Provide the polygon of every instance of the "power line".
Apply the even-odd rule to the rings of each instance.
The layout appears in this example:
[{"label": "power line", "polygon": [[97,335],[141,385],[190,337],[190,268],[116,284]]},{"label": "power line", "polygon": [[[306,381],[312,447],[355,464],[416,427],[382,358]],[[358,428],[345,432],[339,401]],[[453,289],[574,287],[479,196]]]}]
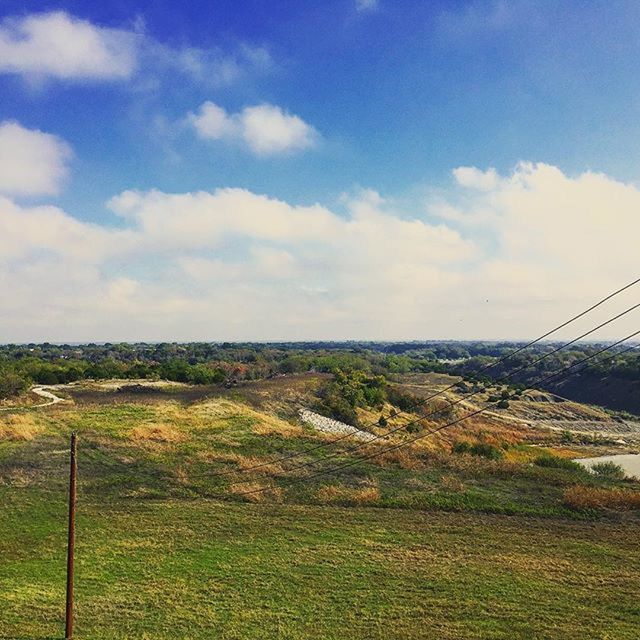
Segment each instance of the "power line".
[{"label": "power line", "polygon": [[[540,356],[531,362],[524,365],[509,374],[511,376],[515,375],[529,368],[582,339],[629,313],[640,306],[640,302],[572,340]],[[378,440],[385,439],[398,432],[406,429],[407,425],[404,424],[384,434],[374,435],[365,442],[361,442],[341,452],[335,452],[317,460],[312,460],[293,467],[289,471],[305,468],[359,449],[366,445]],[[480,389],[450,404],[446,407],[430,412],[420,418],[420,420],[424,420],[432,416],[449,410],[453,407],[484,391]],[[235,472],[244,474],[250,471],[280,462],[278,460],[268,463],[263,463]],[[232,486],[246,482],[247,480],[238,480],[228,484]],[[442,391],[438,395],[454,387],[456,385],[451,385]]]},{"label": "power line", "polygon": [[[585,310],[581,312],[535,339],[481,368],[475,374],[480,374],[504,362],[586,315],[621,293],[640,283],[640,277],[603,298]],[[211,473],[208,477],[217,477],[250,472],[264,467],[300,457],[353,437],[354,433],[347,433],[327,442],[323,442],[303,450],[277,458],[271,461],[258,464],[241,470],[235,469]],[[454,388],[457,383],[453,383],[436,393],[421,399],[412,405],[411,410],[418,408],[435,398]],[[362,429],[375,426],[375,422],[362,425]],[[399,411],[395,416],[406,414],[406,411]],[[391,432],[382,436],[376,436],[376,438],[390,436]],[[576,341],[589,334],[587,333]],[[535,364],[530,362],[529,366]],[[634,309],[629,309],[628,312]]]},{"label": "power line", "polygon": [[[365,456],[330,469],[322,470],[304,477],[290,478],[289,483],[308,481],[315,478],[334,473],[361,463],[366,460],[372,459],[409,445],[441,431],[487,411],[493,405],[489,405],[439,427],[419,436]],[[632,334],[578,361],[556,373],[534,383],[541,384],[565,374],[575,367],[584,363],[640,334],[640,329]],[[271,490],[274,487],[260,487],[262,488],[243,492],[233,494],[238,497],[255,494]],[[424,417],[404,424],[405,427],[423,421]],[[217,496],[225,499],[228,496]]]}]

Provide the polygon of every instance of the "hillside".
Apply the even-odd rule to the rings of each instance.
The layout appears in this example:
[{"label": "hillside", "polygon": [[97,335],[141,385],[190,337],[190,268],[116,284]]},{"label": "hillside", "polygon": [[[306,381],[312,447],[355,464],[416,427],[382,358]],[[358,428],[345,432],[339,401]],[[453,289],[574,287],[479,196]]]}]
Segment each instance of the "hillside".
[{"label": "hillside", "polygon": [[[5,507],[0,526],[0,588],[2,632],[8,636],[57,636],[63,609],[67,446],[71,429],[79,436],[79,493],[77,592],[78,638],[210,638],[212,628],[222,638],[343,638],[346,625],[352,638],[422,638],[427,627],[443,638],[577,638],[589,637],[634,638],[640,615],[636,604],[638,550],[633,541],[638,526],[640,485],[633,481],[593,476],[566,458],[634,447],[596,438],[568,443],[548,423],[552,420],[617,422],[601,410],[574,403],[553,402],[548,393],[513,402],[507,412],[494,410],[404,448],[377,456],[384,448],[422,433],[398,433],[355,449],[350,439],[329,445],[335,437],[298,420],[298,408],[318,402],[331,378],[318,373],[245,383],[232,388],[132,381],[79,383],[54,389],[66,402],[42,408],[0,412],[0,498]],[[358,424],[379,436],[410,417],[387,402],[381,411],[390,418],[385,428],[369,424],[380,415],[380,408],[358,407]],[[430,374],[400,382],[417,395],[448,386],[450,377]],[[455,412],[479,400],[453,390],[446,397],[461,401]],[[324,476],[319,472],[350,464]],[[434,416],[426,424],[445,424]]]},{"label": "hillside", "polygon": [[549,389],[561,395],[579,402],[597,405],[620,411],[625,411],[640,416],[640,379],[613,378],[605,375],[601,376],[582,376],[578,375],[569,377]]}]

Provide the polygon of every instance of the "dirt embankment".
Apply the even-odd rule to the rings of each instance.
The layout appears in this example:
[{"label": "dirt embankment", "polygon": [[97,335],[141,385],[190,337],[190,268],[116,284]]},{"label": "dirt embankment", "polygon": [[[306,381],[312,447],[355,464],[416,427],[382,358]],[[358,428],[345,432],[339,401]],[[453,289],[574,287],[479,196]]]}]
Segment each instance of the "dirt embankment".
[{"label": "dirt embankment", "polygon": [[627,411],[640,417],[640,380],[606,377],[600,378],[589,376],[574,375],[548,388],[553,392],[577,402],[600,406],[619,411]]}]

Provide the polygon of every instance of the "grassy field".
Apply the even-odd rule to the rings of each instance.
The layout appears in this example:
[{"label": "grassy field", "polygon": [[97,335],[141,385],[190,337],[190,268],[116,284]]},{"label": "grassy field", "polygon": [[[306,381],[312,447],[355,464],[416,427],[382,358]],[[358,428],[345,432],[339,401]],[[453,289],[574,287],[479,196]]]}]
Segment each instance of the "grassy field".
[{"label": "grassy field", "polygon": [[[242,476],[243,469],[271,460],[277,452],[300,452],[320,443],[318,434],[295,421],[282,399],[298,397],[314,385],[311,380],[273,382],[276,393],[264,387],[222,393],[222,397],[146,396],[139,399],[111,391],[103,396],[94,389],[75,396],[76,403],[0,416],[0,638],[61,638],[65,588],[66,448],[71,429],[79,433],[79,511],[77,548],[77,638],[541,638],[637,639],[640,626],[639,510],[577,509],[566,501],[566,492],[576,487],[638,495],[639,485],[630,481],[599,479],[569,465],[536,463],[540,456],[572,456],[551,434],[542,436],[515,425],[510,432],[503,417],[495,424],[476,421],[419,448],[361,463],[328,477],[310,477],[321,465],[319,449],[289,463],[272,464]],[[467,438],[503,444],[504,454],[496,460],[450,451],[451,440]],[[345,442],[334,464],[356,459]],[[295,471],[295,463],[319,461],[319,466]],[[247,489],[266,488],[257,495],[242,495]]]},{"label": "grassy field", "polygon": [[[511,517],[365,508],[239,504],[181,500],[149,501],[122,500],[106,503],[81,501],[78,520],[77,635],[86,638],[363,638],[636,638],[640,622],[638,598],[640,551],[632,524],[561,522]],[[1,564],[2,637],[59,637],[64,604],[64,496],[43,495],[34,490],[11,491],[2,490]]]}]

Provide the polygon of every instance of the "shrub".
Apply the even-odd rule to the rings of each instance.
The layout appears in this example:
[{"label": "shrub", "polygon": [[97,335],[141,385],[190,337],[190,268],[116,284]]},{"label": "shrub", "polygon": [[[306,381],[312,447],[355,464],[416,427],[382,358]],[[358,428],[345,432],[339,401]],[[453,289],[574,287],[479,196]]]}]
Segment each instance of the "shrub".
[{"label": "shrub", "polygon": [[549,454],[545,454],[534,460],[534,464],[541,467],[564,469],[574,471],[583,472],[586,470],[581,465],[573,460]]},{"label": "shrub", "polygon": [[468,453],[470,449],[470,444],[464,441],[460,441],[453,444],[452,451],[457,454],[461,454]]},{"label": "shrub", "polygon": [[[414,410],[416,406],[420,403],[420,399],[416,396],[404,392],[393,386],[389,386],[386,391],[387,397],[389,402],[397,407],[402,411],[406,412]],[[397,412],[394,407],[391,412],[392,418]]]},{"label": "shrub", "polygon": [[467,453],[478,456],[484,457],[488,459],[497,460],[501,459],[504,455],[503,451],[499,448],[493,445],[486,443],[481,443],[471,444],[467,442],[462,441],[454,443],[452,450],[454,453],[461,454]]},{"label": "shrub", "polygon": [[497,404],[497,408],[501,409],[505,409],[509,408],[509,401],[505,399],[501,399]]},{"label": "shrub", "polygon": [[497,460],[502,458],[504,454],[499,448],[493,445],[486,443],[478,443],[471,446],[470,452],[475,455],[483,457],[494,460]]},{"label": "shrub", "polygon": [[356,407],[373,407],[382,408],[387,397],[386,392],[386,382],[382,376],[369,376],[361,371],[343,371],[336,368],[333,380],[320,390],[320,399],[319,410],[333,418],[353,425],[357,424]]},{"label": "shrub", "polygon": [[561,435],[561,439],[563,443],[571,443],[575,442],[575,438],[573,433],[572,432],[568,430],[564,430]]},{"label": "shrub", "polygon": [[589,509],[603,509],[626,510],[640,509],[640,491],[617,488],[612,489],[582,485],[576,485],[565,489],[563,496],[563,500],[566,505],[573,508],[582,510]]},{"label": "shrub", "polygon": [[613,479],[623,479],[625,475],[624,469],[619,465],[611,461],[597,463],[590,468],[597,475],[604,478]]},{"label": "shrub", "polygon": [[381,415],[378,420],[378,425],[383,428],[388,426],[388,422],[384,415]]}]

